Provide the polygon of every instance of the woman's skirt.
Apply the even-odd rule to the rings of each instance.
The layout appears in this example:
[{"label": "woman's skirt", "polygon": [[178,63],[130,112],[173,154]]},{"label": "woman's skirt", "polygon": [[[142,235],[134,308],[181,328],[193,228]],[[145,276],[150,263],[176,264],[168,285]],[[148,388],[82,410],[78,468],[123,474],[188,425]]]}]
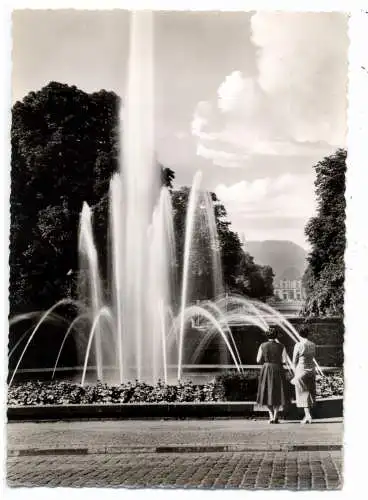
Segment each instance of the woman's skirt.
[{"label": "woman's skirt", "polygon": [[316,386],[315,369],[305,369],[297,367],[294,380],[296,400],[296,406],[302,408],[310,408],[314,406],[316,397]]},{"label": "woman's skirt", "polygon": [[274,406],[283,407],[287,406],[290,400],[290,391],[288,391],[287,383],[284,370],[282,365],[273,363],[266,363],[262,366],[259,378],[257,397],[257,403],[262,406]]}]

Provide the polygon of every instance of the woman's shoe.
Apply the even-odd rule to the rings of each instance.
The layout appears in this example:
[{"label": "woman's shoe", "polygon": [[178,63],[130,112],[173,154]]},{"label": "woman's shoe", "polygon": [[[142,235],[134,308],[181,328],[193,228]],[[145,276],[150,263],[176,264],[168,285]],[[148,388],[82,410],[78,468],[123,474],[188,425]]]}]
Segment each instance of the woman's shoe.
[{"label": "woman's shoe", "polygon": [[276,417],[273,421],[274,424],[279,424],[279,419],[277,418]]},{"label": "woman's shoe", "polygon": [[310,424],[312,423],[312,419],[308,417],[304,417],[304,418],[301,422],[301,424]]},{"label": "woman's shoe", "polygon": [[268,423],[270,424],[274,424],[275,423],[274,419],[269,419]]}]

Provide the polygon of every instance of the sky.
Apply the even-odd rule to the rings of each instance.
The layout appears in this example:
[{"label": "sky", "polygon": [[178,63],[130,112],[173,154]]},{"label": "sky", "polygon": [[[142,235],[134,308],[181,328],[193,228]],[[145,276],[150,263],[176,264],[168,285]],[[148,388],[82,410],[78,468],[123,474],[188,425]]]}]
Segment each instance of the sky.
[{"label": "sky", "polygon": [[[202,170],[204,187],[215,192],[226,207],[233,229],[249,240],[290,240],[308,249],[304,234],[305,223],[315,212],[314,179],[313,165],[346,144],[347,70],[348,49],[347,16],[338,13],[252,12],[166,12],[155,12],[154,35],[155,107],[156,147],[158,161],[176,171],[176,185],[190,185],[196,171]],[[107,89],[124,96],[129,45],[129,12],[121,10],[105,11],[61,10],[18,10],[13,13],[12,91],[14,101],[21,99],[30,91],[37,91],[50,81],[72,84],[87,92]]]}]

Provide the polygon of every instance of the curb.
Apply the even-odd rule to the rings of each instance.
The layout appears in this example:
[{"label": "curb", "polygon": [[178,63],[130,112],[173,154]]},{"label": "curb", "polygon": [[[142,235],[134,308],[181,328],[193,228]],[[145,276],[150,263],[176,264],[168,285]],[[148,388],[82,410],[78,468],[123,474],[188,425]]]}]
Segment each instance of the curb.
[{"label": "curb", "polygon": [[7,453],[8,457],[39,456],[58,455],[84,455],[107,454],[151,453],[149,454],[160,453],[213,453],[236,452],[281,452],[314,451],[342,451],[343,445],[296,445],[280,444],[278,445],[251,446],[237,445],[215,445],[205,446],[189,445],[143,446],[128,446],[122,447],[118,446],[104,447],[66,448],[42,448],[18,449],[9,449]]}]

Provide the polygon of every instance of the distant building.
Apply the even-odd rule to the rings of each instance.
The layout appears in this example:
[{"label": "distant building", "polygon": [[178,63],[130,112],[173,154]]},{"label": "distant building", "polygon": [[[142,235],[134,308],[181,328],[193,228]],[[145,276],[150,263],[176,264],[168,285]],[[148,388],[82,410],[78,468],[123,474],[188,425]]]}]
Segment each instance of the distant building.
[{"label": "distant building", "polygon": [[295,279],[291,280],[285,279],[279,279],[274,282],[274,296],[267,301],[270,305],[286,317],[290,318],[299,316],[303,306],[306,295],[304,288],[303,288],[301,279]]},{"label": "distant building", "polygon": [[[289,241],[269,241],[252,243],[262,243],[263,247],[258,250],[258,257],[254,260],[259,264],[263,265],[267,264],[271,266],[276,276],[273,281],[274,295],[267,300],[267,303],[287,317],[297,317],[302,309],[306,296],[301,277],[304,271],[305,263],[305,255],[303,255],[304,250],[297,245]],[[239,238],[243,251],[247,251],[247,242],[244,233],[238,233]]]},{"label": "distant building", "polygon": [[274,282],[274,294],[277,298],[283,302],[302,302],[306,298],[306,294],[302,284],[302,278],[292,280],[282,279]]}]

